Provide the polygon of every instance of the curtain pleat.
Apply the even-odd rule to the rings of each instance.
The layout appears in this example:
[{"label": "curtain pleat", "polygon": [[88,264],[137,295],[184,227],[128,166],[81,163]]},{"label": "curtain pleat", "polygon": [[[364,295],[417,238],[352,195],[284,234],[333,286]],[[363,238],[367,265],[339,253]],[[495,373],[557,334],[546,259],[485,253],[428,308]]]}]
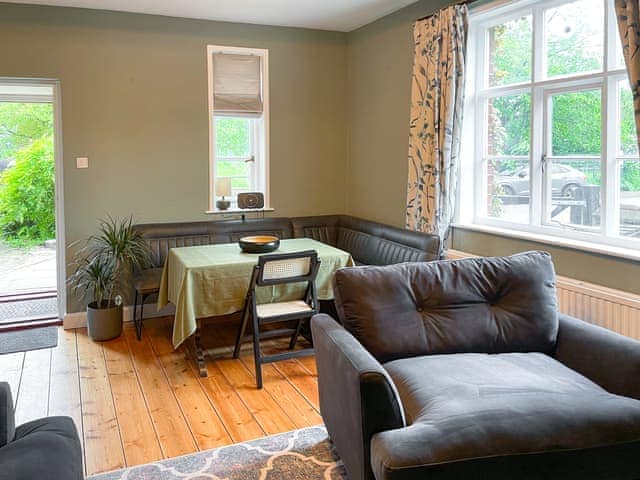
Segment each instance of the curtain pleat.
[{"label": "curtain pleat", "polygon": [[468,26],[468,10],[466,5],[453,5],[425,19],[414,22],[414,55],[408,161],[409,165],[406,220],[407,229],[436,234],[445,239],[454,214],[459,165],[459,155],[464,96],[466,45]]}]

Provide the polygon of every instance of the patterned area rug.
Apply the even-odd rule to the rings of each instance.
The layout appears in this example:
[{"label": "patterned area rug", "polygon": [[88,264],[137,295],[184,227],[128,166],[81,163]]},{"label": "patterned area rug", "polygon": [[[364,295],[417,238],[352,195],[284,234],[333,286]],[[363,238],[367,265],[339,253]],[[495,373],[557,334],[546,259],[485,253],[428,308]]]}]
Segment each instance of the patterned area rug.
[{"label": "patterned area rug", "polygon": [[87,480],[176,480],[180,479],[199,480],[209,479],[218,480],[343,480],[347,478],[342,462],[338,458],[330,443],[325,428],[320,426],[299,430],[175,458],[98,475]]}]

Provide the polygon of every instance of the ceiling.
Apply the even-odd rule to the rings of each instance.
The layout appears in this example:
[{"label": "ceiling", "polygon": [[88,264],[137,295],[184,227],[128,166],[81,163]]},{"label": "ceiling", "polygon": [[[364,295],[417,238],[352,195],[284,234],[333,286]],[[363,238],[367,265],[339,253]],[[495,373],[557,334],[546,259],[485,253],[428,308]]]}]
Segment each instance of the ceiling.
[{"label": "ceiling", "polygon": [[178,17],[257,24],[309,28],[347,32],[369,23],[413,3],[418,0],[26,0],[1,0],[7,2],[72,7],[142,13]]}]

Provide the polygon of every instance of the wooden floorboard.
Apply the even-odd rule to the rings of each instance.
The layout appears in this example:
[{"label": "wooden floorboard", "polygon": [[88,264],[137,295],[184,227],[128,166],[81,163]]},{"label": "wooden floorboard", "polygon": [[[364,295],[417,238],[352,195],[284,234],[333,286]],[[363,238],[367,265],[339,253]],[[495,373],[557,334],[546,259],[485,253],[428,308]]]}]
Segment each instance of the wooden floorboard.
[{"label": "wooden floorboard", "polygon": [[[83,443],[86,471],[88,475],[253,439],[322,423],[318,407],[317,376],[314,358],[302,358],[264,366],[264,389],[256,390],[251,344],[244,344],[240,360],[231,359],[231,344],[234,340],[236,325],[216,324],[205,327],[204,344],[223,354],[223,358],[207,359],[208,377],[199,377],[192,344],[189,340],[176,351],[170,343],[172,318],[166,317],[145,321],[142,341],[138,341],[132,325],[126,323],[122,337],[108,342],[96,343],[88,337],[86,329],[59,331],[58,347],[23,353],[0,355],[0,381],[9,381],[15,400],[18,423],[49,415],[65,415],[73,418]],[[286,341],[270,340],[264,344],[265,351],[286,346]]]},{"label": "wooden floorboard", "polygon": [[16,398],[15,413],[16,424],[20,424],[46,416],[48,415],[49,387],[52,349],[41,349],[26,352],[24,362],[22,375]]},{"label": "wooden floorboard", "polygon": [[152,420],[138,381],[129,352],[129,348],[125,338],[121,337],[104,345],[106,364],[122,441],[126,464],[131,465],[147,463],[163,458]]},{"label": "wooden floorboard", "polygon": [[80,381],[79,374],[76,331],[59,329],[58,346],[52,350],[51,365],[51,375],[49,393],[49,403],[48,416],[69,416],[73,419],[79,434],[82,439],[83,431],[81,407]]},{"label": "wooden floorboard", "polygon": [[86,329],[79,329],[77,333],[78,355],[80,378],[81,404],[84,439],[85,467],[88,475],[125,467],[125,460],[123,444],[114,404],[113,397],[102,344],[93,341],[88,337]]}]

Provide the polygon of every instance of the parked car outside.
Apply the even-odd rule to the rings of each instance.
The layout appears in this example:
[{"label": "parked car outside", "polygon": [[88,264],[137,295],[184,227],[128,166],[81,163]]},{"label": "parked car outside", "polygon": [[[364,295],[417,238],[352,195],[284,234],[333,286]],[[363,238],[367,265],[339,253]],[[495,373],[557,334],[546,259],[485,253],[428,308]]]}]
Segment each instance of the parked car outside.
[{"label": "parked car outside", "polygon": [[[586,185],[586,175],[582,172],[571,166],[554,163],[552,165],[551,182],[553,195],[569,196],[573,196],[576,189]],[[530,183],[529,166],[520,168],[509,174],[497,175],[495,179],[495,187],[500,189],[500,194],[508,196],[528,196],[530,192]]]}]

